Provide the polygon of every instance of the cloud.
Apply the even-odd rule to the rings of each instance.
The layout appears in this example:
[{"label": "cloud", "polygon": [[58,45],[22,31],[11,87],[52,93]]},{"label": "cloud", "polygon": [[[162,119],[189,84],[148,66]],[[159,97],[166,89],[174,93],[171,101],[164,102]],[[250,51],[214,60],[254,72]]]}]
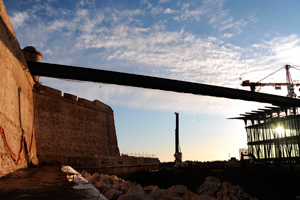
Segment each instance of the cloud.
[{"label": "cloud", "polygon": [[16,29],[20,27],[28,18],[29,20],[29,14],[26,12],[21,12],[17,13],[14,13],[12,17],[10,17],[12,23],[14,28]]},{"label": "cloud", "polygon": [[225,34],[221,37],[224,38],[230,38],[234,36],[234,34],[227,33],[223,33]]},{"label": "cloud", "polygon": [[159,3],[166,3],[172,1],[170,0],[159,0]]},{"label": "cloud", "polygon": [[194,20],[199,21],[201,16],[202,16],[208,12],[208,11],[205,6],[200,6],[193,10],[189,10],[189,8],[190,4],[186,3],[183,3],[182,5],[181,14],[172,18],[175,20],[181,21],[190,20]]},{"label": "cloud", "polygon": [[164,13],[167,14],[172,14],[176,13],[176,11],[169,8],[168,8],[164,10]]},{"label": "cloud", "polygon": [[235,31],[239,34],[242,32],[243,28],[247,26],[251,23],[255,23],[257,21],[257,17],[256,17],[253,15],[250,16],[244,19],[234,20],[233,15],[232,17],[229,13],[229,10],[224,10],[220,8],[219,9],[216,13],[212,14],[210,14],[210,19],[209,23],[213,25],[212,26],[220,31],[230,30]]},{"label": "cloud", "polygon": [[68,81],[55,79],[55,81],[50,78],[42,78],[43,84],[53,86],[51,87],[63,89],[63,92],[71,93],[79,97],[83,97],[92,101],[98,99],[111,106],[116,105],[149,110],[154,110],[175,111],[193,114],[204,114],[221,115],[229,117],[234,117],[240,113],[245,113],[245,104],[250,111],[258,108],[263,108],[265,104],[253,102],[246,102],[238,100],[234,100],[205,96],[181,93],[169,92],[158,90],[144,89],[140,88],[120,86],[108,84],[94,83],[75,81]]},{"label": "cloud", "polygon": [[153,7],[150,12],[151,13],[155,15],[161,13],[163,13],[164,10],[163,7],[157,6],[155,7]]},{"label": "cloud", "polygon": [[[238,78],[242,75],[244,79],[256,80],[269,74],[285,64],[300,65],[298,55],[300,48],[300,39],[298,35],[282,36],[263,41],[248,47],[242,47],[223,41],[223,39],[210,36],[199,36],[188,31],[182,27],[170,30],[166,28],[168,24],[162,21],[156,21],[149,23],[144,19],[145,25],[136,21],[146,15],[150,16],[152,11],[141,8],[118,10],[114,8],[95,8],[94,13],[79,5],[73,10],[64,9],[63,12],[56,12],[52,6],[43,6],[39,7],[42,12],[49,10],[47,17],[43,18],[33,9],[25,12],[21,12],[13,14],[14,25],[19,40],[23,46],[32,45],[45,54],[42,62],[49,62],[127,72],[209,84],[234,88],[240,87]],[[242,107],[246,104],[215,98],[210,98],[185,94],[169,93],[158,91],[137,89],[118,86],[107,86],[101,87],[101,93],[93,93],[95,87],[91,85],[91,90],[73,83],[62,89],[71,93],[80,91],[79,96],[86,96],[90,98],[102,100],[106,103],[146,109],[153,109],[170,110],[177,108],[182,111],[200,113],[209,113],[222,112],[224,115],[232,110],[238,105]],[[190,4],[180,4],[183,10],[173,10],[160,6],[151,8],[158,9],[157,13],[169,12],[177,15],[178,20],[198,20],[205,15],[210,17],[208,22],[218,30],[229,31],[222,35],[223,38],[229,38],[236,34],[227,30],[235,30],[237,33],[251,22],[255,21],[255,17],[235,20],[228,12],[222,9],[222,1],[205,1],[202,6],[193,8]],[[270,77],[268,81],[276,81],[279,76]],[[262,88],[263,92],[275,92],[271,89]],[[45,81],[50,86],[57,82]],[[32,21],[28,23],[29,12],[32,17]],[[218,11],[216,15],[210,15],[213,10]],[[21,25],[26,22],[26,26]]]}]

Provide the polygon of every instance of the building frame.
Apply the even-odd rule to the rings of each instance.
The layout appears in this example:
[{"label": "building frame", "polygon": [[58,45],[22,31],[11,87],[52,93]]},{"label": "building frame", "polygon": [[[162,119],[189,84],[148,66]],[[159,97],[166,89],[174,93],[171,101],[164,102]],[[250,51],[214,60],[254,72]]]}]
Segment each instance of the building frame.
[{"label": "building frame", "polygon": [[297,107],[278,106],[274,107],[265,107],[265,109],[259,109],[256,111],[247,112],[244,114],[239,114],[242,116],[230,119],[239,119],[244,120],[247,137],[247,142],[249,154],[257,162],[280,163],[300,163],[299,151],[300,147],[300,109]]}]

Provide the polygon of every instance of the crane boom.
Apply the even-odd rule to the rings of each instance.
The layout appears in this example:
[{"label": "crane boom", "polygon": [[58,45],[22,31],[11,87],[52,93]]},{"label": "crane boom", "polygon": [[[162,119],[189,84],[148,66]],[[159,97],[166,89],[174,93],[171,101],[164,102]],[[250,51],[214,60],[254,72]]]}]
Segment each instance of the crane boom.
[{"label": "crane boom", "polygon": [[[293,83],[291,75],[289,70],[291,67],[290,65],[286,65],[282,68],[285,68],[286,72],[286,83],[263,83],[259,81],[257,82],[250,82],[249,80],[243,81],[241,85],[244,86],[250,86],[251,91],[254,92],[255,92],[256,86],[274,86],[276,90],[277,89],[281,89],[281,86],[287,86],[287,88],[288,92],[287,97],[294,98],[296,97],[296,93],[294,92],[295,86],[300,86],[300,83]],[[265,79],[271,75],[280,70],[278,70],[273,73],[264,78]]]},{"label": "crane boom", "polygon": [[[290,84],[286,83],[258,83],[246,81],[243,81],[241,85],[244,86],[249,86],[253,85],[258,86],[287,86]],[[300,86],[300,83],[295,83],[297,84],[293,84],[296,86]]]}]

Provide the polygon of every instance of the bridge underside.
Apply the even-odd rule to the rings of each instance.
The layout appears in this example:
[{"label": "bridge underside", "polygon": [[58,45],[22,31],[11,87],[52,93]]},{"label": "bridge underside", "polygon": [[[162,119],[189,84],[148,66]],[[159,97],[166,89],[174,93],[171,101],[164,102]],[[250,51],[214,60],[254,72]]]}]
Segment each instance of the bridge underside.
[{"label": "bridge underside", "polygon": [[32,75],[43,76],[57,78],[70,79],[105,83],[137,87],[170,91],[200,95],[204,95],[220,97],[265,103],[269,103],[274,105],[281,106],[300,107],[300,100],[274,95],[258,93],[235,89],[210,85],[190,82],[169,79],[140,75],[117,72],[102,70],[79,67],[70,66],[46,63],[32,62],[27,62],[30,71]]}]

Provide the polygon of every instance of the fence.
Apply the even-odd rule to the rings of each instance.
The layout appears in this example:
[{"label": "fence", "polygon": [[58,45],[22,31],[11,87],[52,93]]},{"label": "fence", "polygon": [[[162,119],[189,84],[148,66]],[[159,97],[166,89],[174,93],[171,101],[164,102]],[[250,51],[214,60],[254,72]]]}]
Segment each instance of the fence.
[{"label": "fence", "polygon": [[156,154],[150,154],[146,152],[141,152],[143,153],[137,152],[123,152],[122,150],[121,156],[130,156],[139,157],[143,157],[156,158]]}]

